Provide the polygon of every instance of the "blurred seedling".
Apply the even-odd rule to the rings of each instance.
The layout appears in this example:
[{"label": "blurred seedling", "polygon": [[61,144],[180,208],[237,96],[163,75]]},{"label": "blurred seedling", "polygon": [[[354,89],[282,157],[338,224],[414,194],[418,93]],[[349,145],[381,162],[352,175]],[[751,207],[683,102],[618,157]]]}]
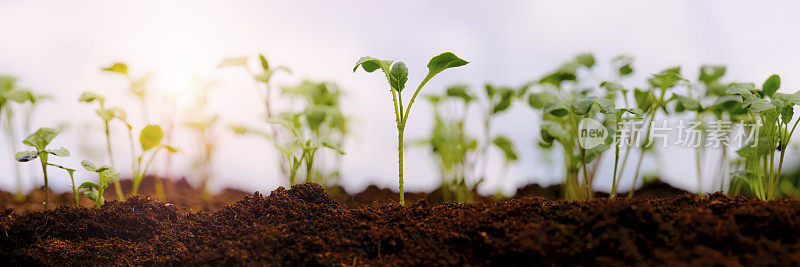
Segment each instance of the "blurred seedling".
[{"label": "blurred seedling", "polygon": [[43,174],[45,194],[44,207],[46,209],[48,208],[49,194],[49,188],[47,168],[48,165],[56,166],[48,163],[48,156],[51,154],[58,157],[68,157],[70,154],[68,150],[62,147],[55,149],[48,149],[47,145],[59,134],[59,130],[47,127],[38,129],[35,133],[28,136],[23,142],[23,144],[33,147],[35,150],[17,152],[15,156],[16,160],[20,162],[27,162],[39,158],[40,160]]},{"label": "blurred seedling", "polygon": [[[31,119],[32,110],[39,98],[46,98],[46,96],[40,96],[36,95],[29,90],[18,87],[16,83],[17,79],[11,76],[0,76],[0,119],[5,119],[3,128],[13,154],[18,151],[17,142],[18,141],[15,120],[16,108],[11,105],[13,103],[23,104],[27,102],[29,103],[28,107],[23,114],[25,119],[23,128],[24,132],[30,132],[29,128]],[[17,184],[15,198],[18,202],[23,200],[24,196],[22,192],[22,178],[20,170],[16,163],[13,166],[15,179]]]},{"label": "blurred seedling", "polygon": [[283,153],[286,160],[291,162],[289,180],[292,187],[295,183],[298,170],[302,163],[305,163],[306,181],[313,181],[313,168],[316,153],[320,147],[325,147],[333,150],[340,154],[344,154],[337,144],[325,139],[309,138],[305,137],[301,131],[303,122],[314,125],[312,129],[319,126],[322,121],[317,114],[312,113],[284,113],[277,119],[268,119],[268,123],[273,123],[281,125],[291,131],[295,141],[285,146],[281,146],[280,149]]},{"label": "blurred seedling", "polygon": [[125,63],[117,62],[110,66],[102,69],[104,71],[115,73],[122,75],[126,80],[128,82],[129,92],[136,97],[141,107],[144,121],[149,123],[148,99],[149,92],[147,86],[151,76],[148,74],[141,77],[135,78],[129,74],[128,67]]},{"label": "blurred seedling", "polygon": [[82,160],[81,165],[88,171],[98,173],[98,183],[89,182],[85,182],[80,185],[78,189],[84,189],[84,195],[95,203],[96,208],[100,208],[105,202],[103,195],[105,190],[108,186],[108,182],[114,181],[120,176],[119,172],[114,171],[113,167],[108,165],[102,165],[98,167],[97,165],[87,160]]},{"label": "blurred seedling", "polygon": [[[104,124],[106,143],[106,149],[111,167],[116,166],[114,162],[111,140],[110,127],[109,123],[115,118],[121,118],[128,128],[131,147],[131,152],[133,154],[132,127],[128,122],[124,120],[125,116],[125,111],[118,107],[107,107],[105,97],[96,93],[90,92],[83,92],[79,98],[79,102],[91,103],[98,102],[99,106],[96,110],[96,114],[103,120]],[[124,195],[119,181],[114,180],[114,184],[116,195],[119,200],[124,200]],[[136,157],[132,157],[132,159]]]},{"label": "blurred seedling", "polygon": [[[290,69],[284,66],[271,66],[265,56],[259,54],[260,69],[254,71],[247,65],[248,57],[235,57],[227,58],[218,64],[218,68],[235,67],[240,67],[244,68],[256,84],[256,92],[263,103],[265,107],[265,114],[267,119],[275,119],[275,111],[273,105],[273,100],[272,79],[275,74],[281,72],[291,73]],[[281,142],[286,139],[293,139],[284,135],[291,135],[280,131],[275,127],[270,126],[268,133],[258,130],[252,127],[240,125],[236,125],[231,127],[234,132],[239,134],[250,133],[255,133],[262,136],[268,136],[272,141],[273,148],[280,154],[284,154]],[[280,156],[280,171],[286,176],[290,175],[290,170],[294,164],[291,160],[285,160],[285,156]]]},{"label": "blurred seedling", "polygon": [[390,60],[383,60],[371,57],[364,57],[360,58],[353,69],[353,73],[360,67],[367,72],[373,72],[379,69],[383,72],[390,86],[390,90],[392,97],[396,123],[398,131],[398,174],[400,197],[399,203],[404,206],[403,162],[403,150],[404,132],[411,108],[418,94],[424,85],[436,75],[446,69],[463,66],[469,63],[450,52],[446,52],[432,58],[427,65],[428,69],[428,73],[424,79],[419,84],[413,94],[405,109],[403,108],[402,92],[408,79],[409,70],[402,61],[394,63]]},{"label": "blurred seedling", "polygon": [[149,168],[157,156],[159,151],[163,148],[170,153],[174,153],[178,152],[178,149],[172,146],[161,143],[164,135],[160,125],[147,125],[142,129],[139,139],[141,147],[141,151],[136,158],[133,171],[132,190],[131,195],[134,196],[138,194],[139,187]]}]

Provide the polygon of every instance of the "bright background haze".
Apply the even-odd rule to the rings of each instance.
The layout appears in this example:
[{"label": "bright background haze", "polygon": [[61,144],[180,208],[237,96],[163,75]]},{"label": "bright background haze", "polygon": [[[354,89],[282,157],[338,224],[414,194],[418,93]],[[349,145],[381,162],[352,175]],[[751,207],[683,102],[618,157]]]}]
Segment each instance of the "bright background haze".
[{"label": "bright background haze", "polygon": [[[305,79],[334,81],[347,92],[342,108],[354,118],[354,137],[345,147],[342,186],[356,192],[371,184],[396,189],[396,131],[387,84],[380,75],[351,71],[356,60],[363,55],[404,61],[410,70],[409,84],[417,84],[425,74],[428,58],[449,50],[472,63],[464,67],[445,71],[428,84],[424,92],[440,92],[449,84],[464,82],[479,90],[484,82],[515,87],[541,76],[581,51],[594,53],[602,70],[616,54],[634,55],[636,74],[632,80],[640,86],[648,75],[675,65],[683,65],[684,75],[694,80],[700,64],[727,64],[726,80],[759,83],[773,73],[782,75],[782,91],[794,92],[800,83],[799,15],[797,2],[767,1],[312,1],[135,1],[117,2],[49,1],[0,1],[0,74],[17,75],[20,85],[57,97],[37,111],[33,128],[62,125],[70,126],[53,143],[71,149],[74,155],[58,162],[77,167],[81,159],[104,160],[101,122],[94,113],[94,107],[76,102],[80,93],[89,89],[108,95],[110,103],[128,108],[134,122],[142,123],[136,102],[127,92],[125,82],[118,76],[100,72],[100,68],[117,61],[126,62],[134,75],[155,74],[152,89],[190,99],[196,87],[193,78],[216,80],[218,85],[213,92],[210,107],[220,112],[224,123],[259,124],[263,111],[249,78],[242,70],[217,69],[217,64],[225,57],[265,54],[273,65],[284,65],[293,69],[293,75],[279,75],[274,81],[277,86],[293,85]],[[520,160],[509,168],[505,179],[498,179],[500,155],[494,151],[489,180],[480,190],[490,194],[500,185],[507,193],[524,184],[535,182],[546,185],[558,182],[564,174],[557,153],[548,162],[536,145],[538,137],[538,114],[519,101],[494,123],[494,132],[511,136],[520,151]],[[280,175],[268,142],[223,131],[219,138],[220,150],[215,161],[215,188],[230,187],[264,192],[288,183]],[[696,188],[693,149],[670,148],[646,161],[645,173],[660,169],[663,181],[690,190]],[[427,150],[413,146],[406,150],[406,187],[408,191],[433,190],[439,183],[435,164]],[[432,124],[429,105],[418,100],[406,131],[407,140],[426,136]],[[176,157],[174,177],[194,175],[187,156],[196,153],[195,136],[186,131],[176,143],[186,152]],[[0,143],[0,188],[11,191],[15,183],[10,171],[13,155],[6,140]],[[125,176],[130,176],[123,126],[116,125],[115,157]],[[606,156],[595,188],[609,190],[613,158]],[[26,190],[42,185],[35,164],[25,164]],[[55,169],[51,184],[56,190],[68,190],[68,177]],[[78,181],[93,179],[87,172],[79,172]],[[791,152],[787,160],[791,169],[798,157]],[[621,180],[624,187],[630,186],[630,172]],[[158,106],[152,114],[171,111]],[[163,166],[157,166],[155,172],[165,175]],[[709,175],[716,167],[709,161]],[[29,133],[18,133],[20,140]]]}]

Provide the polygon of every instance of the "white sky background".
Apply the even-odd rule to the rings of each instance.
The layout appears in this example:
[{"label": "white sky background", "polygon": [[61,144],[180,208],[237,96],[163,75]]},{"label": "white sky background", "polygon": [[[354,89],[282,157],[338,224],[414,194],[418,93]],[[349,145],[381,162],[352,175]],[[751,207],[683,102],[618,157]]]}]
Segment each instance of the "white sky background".
[{"label": "white sky background", "polygon": [[[210,108],[221,111],[224,122],[258,124],[263,110],[248,78],[242,71],[216,69],[220,60],[229,56],[265,54],[273,65],[287,65],[295,73],[276,78],[277,85],[292,85],[304,79],[336,81],[347,92],[343,108],[355,117],[355,137],[345,149],[343,185],[353,192],[372,184],[396,189],[396,134],[387,83],[380,75],[351,71],[356,59],[366,55],[404,61],[410,69],[410,84],[417,84],[425,74],[427,59],[448,50],[471,62],[465,67],[445,71],[426,86],[425,92],[439,92],[448,84],[465,81],[477,89],[485,82],[516,86],[539,77],[579,52],[593,52],[603,68],[613,56],[624,53],[636,57],[634,85],[641,85],[647,75],[674,65],[683,65],[685,76],[695,80],[699,64],[727,64],[726,80],[760,83],[772,73],[782,74],[782,90],[794,92],[800,82],[800,53],[796,31],[800,23],[797,3],[776,1],[421,1],[351,1],[335,3],[331,1],[131,1],[123,3],[68,1],[0,1],[0,73],[18,76],[22,85],[57,98],[37,111],[33,127],[55,126],[65,122],[71,125],[53,144],[71,149],[74,155],[59,162],[77,167],[81,159],[104,160],[101,123],[90,106],[75,101],[82,91],[93,90],[109,95],[110,103],[128,108],[134,120],[141,120],[136,102],[127,94],[123,79],[98,70],[115,61],[124,60],[133,74],[155,73],[154,89],[191,96],[193,77],[216,80],[220,85],[214,92]],[[506,190],[531,182],[551,184],[564,174],[557,155],[550,165],[535,146],[538,136],[538,115],[520,102],[495,122],[493,131],[511,136],[522,153],[519,163],[510,168],[504,181],[497,180],[500,164],[496,153],[489,180],[481,192],[492,193],[501,182]],[[266,192],[286,183],[278,175],[275,160],[266,141],[223,133],[219,136],[220,151],[215,162],[216,185]],[[659,159],[649,158],[649,170],[660,163],[664,180],[689,190],[696,187],[693,150],[670,148]],[[432,189],[438,185],[437,171],[426,149],[412,148],[406,150],[406,188],[412,191]],[[431,122],[428,105],[422,100],[415,105],[406,132],[407,140],[427,135]],[[187,151],[176,158],[177,175],[192,175],[187,156],[195,152],[193,134],[185,132],[176,143]],[[15,183],[10,170],[12,154],[5,139],[0,143],[1,169],[0,188],[11,191]],[[124,173],[129,173],[126,140],[119,126],[115,138],[116,160]],[[610,187],[611,160],[605,160],[596,186],[599,190]],[[51,185],[58,190],[67,190],[68,176],[54,168]],[[27,164],[26,175],[26,189],[41,183],[35,164]],[[83,181],[96,178],[80,171],[76,178]],[[716,161],[707,163],[709,176],[715,169]],[[621,182],[628,187],[630,173]],[[87,152],[80,143],[95,147]],[[797,160],[792,153],[786,161],[793,162]]]}]

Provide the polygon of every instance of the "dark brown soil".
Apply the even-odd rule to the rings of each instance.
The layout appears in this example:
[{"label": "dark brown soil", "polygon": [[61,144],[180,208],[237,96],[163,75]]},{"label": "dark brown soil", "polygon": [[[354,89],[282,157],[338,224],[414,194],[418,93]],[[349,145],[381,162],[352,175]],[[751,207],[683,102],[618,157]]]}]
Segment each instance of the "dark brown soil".
[{"label": "dark brown soil", "polygon": [[[239,190],[227,188],[214,195],[209,199],[203,200],[203,192],[193,187],[184,177],[178,180],[162,179],[165,195],[165,200],[179,207],[196,211],[203,210],[208,211],[218,209],[226,205],[234,203],[250,193]],[[14,194],[6,192],[0,191],[0,209],[7,209],[11,208],[17,211],[28,211],[43,210],[44,190],[40,188],[30,192],[22,202],[15,201]],[[68,206],[73,206],[73,196],[71,191],[58,194],[51,194],[50,198],[50,207]],[[140,194],[152,196],[156,195],[154,187],[157,178],[150,176],[145,176],[140,185]],[[104,198],[108,201],[117,199],[113,186],[111,184],[104,194]],[[132,183],[130,179],[122,179],[120,183],[126,195],[130,194]],[[88,207],[93,207],[93,202],[87,198],[81,195],[80,200],[81,205]]]},{"label": "dark brown soil", "polygon": [[279,188],[266,197],[256,193],[212,213],[204,212],[182,213],[173,205],[144,197],[135,197],[123,202],[112,201],[100,209],[68,208],[19,214],[7,210],[0,215],[0,265],[173,265],[257,265],[584,265],[593,264],[614,265],[653,264],[686,265],[800,265],[800,200],[789,199],[767,202],[743,198],[730,198],[718,193],[702,199],[690,194],[669,198],[624,200],[620,198],[575,202],[551,201],[542,198],[528,197],[502,202],[483,202],[471,204],[447,203],[433,207],[425,199],[405,207],[390,203],[377,207],[349,208],[328,196],[318,184],[301,184],[290,190]]}]

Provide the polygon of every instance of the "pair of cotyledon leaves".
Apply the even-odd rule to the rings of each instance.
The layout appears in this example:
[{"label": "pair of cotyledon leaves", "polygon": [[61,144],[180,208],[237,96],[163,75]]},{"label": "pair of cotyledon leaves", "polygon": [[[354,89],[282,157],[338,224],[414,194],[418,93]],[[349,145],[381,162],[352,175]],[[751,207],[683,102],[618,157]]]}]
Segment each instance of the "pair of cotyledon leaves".
[{"label": "pair of cotyledon leaves", "polygon": [[[403,90],[408,79],[409,70],[402,61],[395,62],[388,60],[383,60],[367,56],[359,59],[353,69],[354,73],[360,65],[364,71],[371,72],[380,69],[387,75],[388,82],[393,90],[399,93]],[[450,52],[446,52],[432,58],[427,65],[428,73],[419,86],[424,84],[436,75],[446,69],[465,65],[469,63]]]},{"label": "pair of cotyledon leaves", "polygon": [[36,159],[43,153],[51,154],[60,157],[68,157],[71,153],[63,147],[55,149],[46,149],[47,145],[59,134],[59,130],[51,128],[44,127],[39,129],[34,133],[28,136],[23,142],[23,144],[36,148],[36,150],[28,151],[22,151],[15,154],[15,159],[20,162],[27,162]]},{"label": "pair of cotyledon leaves", "polygon": [[[279,66],[272,69],[264,55],[259,55],[259,60],[262,70],[260,73],[254,74],[254,78],[259,81],[266,83],[270,81],[272,75],[279,71],[284,71],[291,74],[291,70],[287,67],[283,66]],[[239,66],[246,67],[248,59],[247,57],[231,57],[222,60],[218,65],[218,68],[221,68],[233,66]]]}]

